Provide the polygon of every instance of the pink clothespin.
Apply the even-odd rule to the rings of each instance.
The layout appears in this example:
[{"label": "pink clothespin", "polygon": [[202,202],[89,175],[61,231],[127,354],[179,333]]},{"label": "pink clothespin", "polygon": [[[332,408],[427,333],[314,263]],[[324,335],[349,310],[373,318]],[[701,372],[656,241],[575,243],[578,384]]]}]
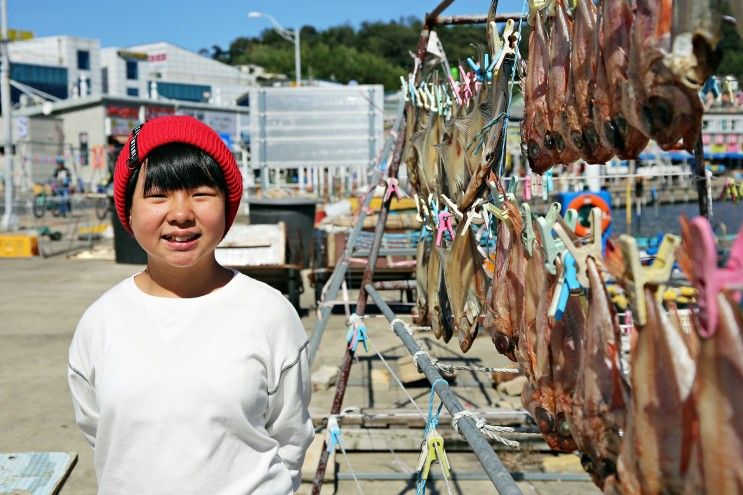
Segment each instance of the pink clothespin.
[{"label": "pink clothespin", "polygon": [[[687,248],[692,250],[694,262],[694,274],[701,325],[700,335],[705,338],[713,336],[716,332],[719,319],[717,301],[716,299],[721,289],[734,288],[740,291],[743,286],[743,227],[739,232],[735,241],[731,248],[728,263],[724,268],[717,268],[717,250],[713,232],[708,220],[704,217],[698,217],[691,221],[691,234],[695,242]],[[740,302],[740,292],[734,295],[736,301]]]},{"label": "pink clothespin", "polygon": [[383,200],[386,202],[390,199],[391,195],[394,193],[398,201],[407,195],[400,189],[398,179],[395,178],[385,177],[384,180],[386,182],[387,186]]},{"label": "pink clothespin", "polygon": [[450,73],[447,76],[452,92],[457,103],[460,107],[462,104],[462,98],[460,94],[460,84],[456,81],[454,79]]},{"label": "pink clothespin", "polygon": [[624,328],[623,330],[625,335],[630,335],[634,330],[634,325],[632,313],[631,309],[628,307],[625,311],[625,315]]},{"label": "pink clothespin", "polygon": [[529,201],[531,200],[532,190],[531,186],[532,182],[532,178],[530,174],[526,174],[524,181],[524,184],[523,197],[525,201]]},{"label": "pink clothespin", "polygon": [[455,234],[453,228],[451,221],[453,215],[446,211],[440,211],[438,215],[438,226],[437,230],[435,243],[437,247],[440,247],[443,235],[445,231],[449,233],[451,239],[454,239]]}]

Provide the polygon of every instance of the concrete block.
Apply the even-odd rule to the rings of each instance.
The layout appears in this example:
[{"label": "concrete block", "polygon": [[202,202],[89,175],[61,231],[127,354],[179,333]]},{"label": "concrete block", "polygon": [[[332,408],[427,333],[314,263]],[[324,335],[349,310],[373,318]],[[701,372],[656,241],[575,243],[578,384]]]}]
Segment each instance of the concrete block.
[{"label": "concrete block", "polygon": [[502,383],[497,386],[497,390],[502,393],[511,396],[520,396],[527,382],[527,378],[524,376],[517,376],[517,377]]},{"label": "concrete block", "polygon": [[388,387],[390,383],[391,379],[391,375],[387,369],[372,369],[371,374],[371,381],[374,386],[383,387]]},{"label": "concrete block", "polygon": [[558,455],[545,457],[542,462],[544,471],[547,472],[571,472],[583,473],[584,471],[578,456],[574,454],[562,454]]},{"label": "concrete block", "polygon": [[423,373],[419,372],[411,356],[405,356],[397,360],[398,368],[398,377],[403,384],[415,382],[426,378]]},{"label": "concrete block", "polygon": [[313,387],[313,391],[319,391],[326,390],[333,386],[336,382],[340,371],[338,367],[323,365],[318,368],[311,376],[311,380]]},{"label": "concrete block", "polygon": [[[491,373],[491,377],[494,387],[500,384],[510,380],[520,375],[516,373],[501,371],[495,371]],[[509,368],[513,369],[517,368],[515,365]]]}]

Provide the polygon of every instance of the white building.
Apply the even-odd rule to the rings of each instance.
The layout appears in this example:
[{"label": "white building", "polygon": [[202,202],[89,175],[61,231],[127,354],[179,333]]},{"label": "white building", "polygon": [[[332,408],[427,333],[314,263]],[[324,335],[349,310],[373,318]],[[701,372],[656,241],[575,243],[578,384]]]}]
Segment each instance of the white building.
[{"label": "white building", "polygon": [[166,42],[159,42],[123,48],[106,48],[101,50],[103,93],[113,96],[130,96],[143,98],[177,100],[218,105],[235,105],[240,97],[256,84],[256,78],[253,74],[200,55]]}]

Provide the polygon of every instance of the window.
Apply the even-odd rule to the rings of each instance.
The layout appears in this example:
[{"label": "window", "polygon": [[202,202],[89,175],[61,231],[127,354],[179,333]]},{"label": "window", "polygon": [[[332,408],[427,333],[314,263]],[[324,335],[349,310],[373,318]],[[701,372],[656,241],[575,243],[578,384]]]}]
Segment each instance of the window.
[{"label": "window", "polygon": [[85,50],[77,50],[77,66],[78,70],[90,70],[90,55],[89,51]]},{"label": "window", "polygon": [[107,94],[109,90],[108,89],[109,82],[108,79],[108,68],[104,66],[101,70],[101,78],[102,92],[103,94]]},{"label": "window", "polygon": [[127,88],[126,92],[128,97],[129,96],[138,97],[139,95],[139,89],[137,88]]},{"label": "window", "polygon": [[721,130],[723,131],[727,131],[728,129],[728,120],[726,119],[721,119]]},{"label": "window", "polygon": [[[10,78],[14,80],[32,87],[62,99],[67,99],[69,94],[68,79],[68,72],[66,68],[16,63],[10,63]],[[16,102],[20,92],[15,88],[11,88],[13,95],[13,101]]]},{"label": "window", "polygon": [[126,60],[126,76],[127,80],[138,80],[138,62],[134,60]]},{"label": "window", "polygon": [[208,101],[209,96],[211,93],[211,87],[206,85],[196,85],[173,83],[169,83],[158,81],[157,86],[158,94],[171,99],[199,102],[203,102]]}]

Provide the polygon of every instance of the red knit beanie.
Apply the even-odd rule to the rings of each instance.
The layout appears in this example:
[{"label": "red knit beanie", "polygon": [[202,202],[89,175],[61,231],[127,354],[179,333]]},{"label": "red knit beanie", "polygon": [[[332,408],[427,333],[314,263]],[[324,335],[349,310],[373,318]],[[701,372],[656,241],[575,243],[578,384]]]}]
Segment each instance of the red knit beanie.
[{"label": "red knit beanie", "polygon": [[114,172],[114,200],[117,213],[123,227],[131,234],[132,230],[126,212],[126,191],[129,180],[134,170],[138,168],[153,149],[166,144],[178,142],[194,146],[202,150],[212,157],[222,170],[227,188],[226,200],[225,233],[229,230],[237,213],[243,190],[241,173],[233,155],[216,132],[205,124],[190,116],[165,116],[150,120],[134,129],[118,157]]}]

